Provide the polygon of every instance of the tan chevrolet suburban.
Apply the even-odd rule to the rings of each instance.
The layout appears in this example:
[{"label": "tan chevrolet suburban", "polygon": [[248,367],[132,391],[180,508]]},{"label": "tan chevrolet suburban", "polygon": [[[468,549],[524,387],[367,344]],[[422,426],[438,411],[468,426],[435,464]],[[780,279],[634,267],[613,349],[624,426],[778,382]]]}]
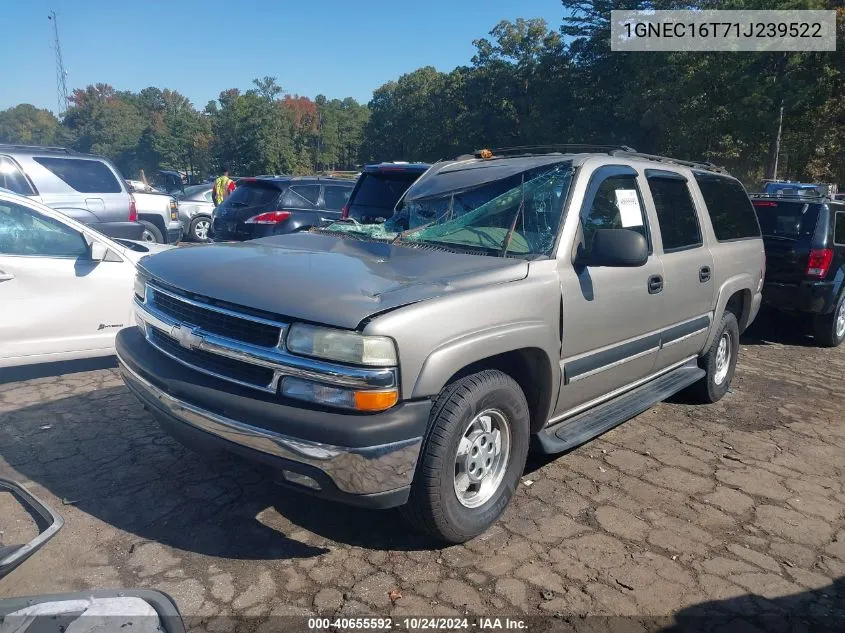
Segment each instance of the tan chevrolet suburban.
[{"label": "tan chevrolet suburban", "polygon": [[702,402],[714,402],[726,394],[736,367],[740,333],[754,320],[760,304],[765,262],[758,221],[741,183],[711,165],[640,154],[626,147],[591,150],[484,152],[434,164],[405,193],[391,219],[375,226],[343,221],[310,232],[164,252],[142,261],[135,288],[138,327],[120,331],[116,347],[124,381],[169,432],[191,447],[229,450],[273,468],[283,484],[323,497],[376,508],[403,506],[413,525],[451,543],[470,539],[494,523],[514,495],[530,449],[555,454],[586,442],[683,389]]}]

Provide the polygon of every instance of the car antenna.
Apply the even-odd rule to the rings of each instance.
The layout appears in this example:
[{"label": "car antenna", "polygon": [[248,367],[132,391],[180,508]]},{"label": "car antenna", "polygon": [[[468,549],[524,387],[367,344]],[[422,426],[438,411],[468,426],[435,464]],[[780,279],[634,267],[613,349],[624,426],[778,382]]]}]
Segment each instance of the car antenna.
[{"label": "car antenna", "polygon": [[519,218],[523,211],[525,199],[524,192],[525,174],[523,171],[521,179],[521,199],[519,207],[514,217],[510,227],[502,243],[502,248],[501,257],[505,257],[511,241],[512,236],[515,230],[515,227]]}]

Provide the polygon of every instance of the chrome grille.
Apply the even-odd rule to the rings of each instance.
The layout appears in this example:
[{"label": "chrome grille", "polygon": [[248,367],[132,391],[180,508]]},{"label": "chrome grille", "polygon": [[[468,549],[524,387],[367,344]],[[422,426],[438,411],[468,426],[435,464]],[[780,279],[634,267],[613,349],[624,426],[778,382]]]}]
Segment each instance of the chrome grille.
[{"label": "chrome grille", "polygon": [[272,369],[233,359],[201,350],[184,348],[170,336],[153,326],[148,326],[148,340],[162,351],[187,365],[194,367],[200,367],[208,373],[212,373],[236,382],[264,389],[272,388],[274,384],[274,373]]},{"label": "chrome grille", "polygon": [[157,288],[150,287],[152,304],[160,311],[182,323],[194,326],[201,326],[204,330],[242,342],[265,347],[273,347],[278,346],[283,327],[228,314],[215,309],[206,308],[172,294],[164,292]]}]

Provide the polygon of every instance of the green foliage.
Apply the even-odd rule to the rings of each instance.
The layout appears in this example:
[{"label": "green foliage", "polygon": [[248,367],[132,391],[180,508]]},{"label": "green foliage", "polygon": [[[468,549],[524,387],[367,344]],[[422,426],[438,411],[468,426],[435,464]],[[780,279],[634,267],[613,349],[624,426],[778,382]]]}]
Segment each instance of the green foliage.
[{"label": "green foliage", "polygon": [[499,22],[486,37],[475,41],[476,52],[470,65],[445,74],[427,66],[383,85],[374,92],[363,151],[365,159],[434,160],[486,147],[563,143],[627,144],[643,151],[721,163],[753,185],[771,172],[779,109],[784,103],[784,127],[778,177],[845,182],[845,10],[839,7],[837,52],[833,53],[615,53],[610,51],[610,9],[718,9],[781,8],[832,9],[842,3],[835,0],[704,0],[693,2],[670,0],[561,0],[566,16],[557,32],[538,19]]},{"label": "green foliage", "polygon": [[242,93],[235,89],[224,91],[201,111],[197,111],[191,102],[177,91],[148,87],[137,93],[117,91],[107,84],[98,84],[74,91],[69,109],[61,123],[48,111],[25,104],[0,112],[0,142],[46,145],[66,144],[80,151],[102,154],[111,157],[127,177],[137,178],[142,169],[150,177],[160,168],[204,176],[215,173],[225,165],[235,174],[308,174],[316,170],[353,169],[358,163],[368,109],[351,98],[329,101],[323,96],[314,101],[306,97],[286,94],[273,76],[254,80],[254,88]]},{"label": "green foliage", "polygon": [[0,112],[0,141],[9,143],[39,145],[54,145],[64,142],[64,132],[58,120],[51,112],[45,109],[38,109],[29,104],[21,104]]}]

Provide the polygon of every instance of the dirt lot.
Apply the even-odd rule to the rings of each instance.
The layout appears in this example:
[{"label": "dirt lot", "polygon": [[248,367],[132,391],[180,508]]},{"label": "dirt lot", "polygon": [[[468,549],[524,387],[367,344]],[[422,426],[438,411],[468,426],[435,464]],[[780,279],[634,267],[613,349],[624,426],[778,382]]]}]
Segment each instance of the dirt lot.
[{"label": "dirt lot", "polygon": [[845,614],[845,349],[821,350],[781,329],[760,338],[745,336],[733,392],[715,406],[664,403],[587,445],[554,460],[532,460],[513,503],[500,523],[480,538],[461,546],[440,548],[410,531],[394,511],[376,512],[348,508],[289,493],[274,486],[264,473],[232,461],[210,461],[191,453],[165,435],[123,386],[113,368],[0,383],[0,474],[22,480],[64,515],[67,525],[43,551],[0,584],[0,596],[126,586],[158,588],[172,594],[183,612],[214,631],[216,614],[260,616],[291,614],[430,614],[486,613],[690,616],[709,613]]}]

